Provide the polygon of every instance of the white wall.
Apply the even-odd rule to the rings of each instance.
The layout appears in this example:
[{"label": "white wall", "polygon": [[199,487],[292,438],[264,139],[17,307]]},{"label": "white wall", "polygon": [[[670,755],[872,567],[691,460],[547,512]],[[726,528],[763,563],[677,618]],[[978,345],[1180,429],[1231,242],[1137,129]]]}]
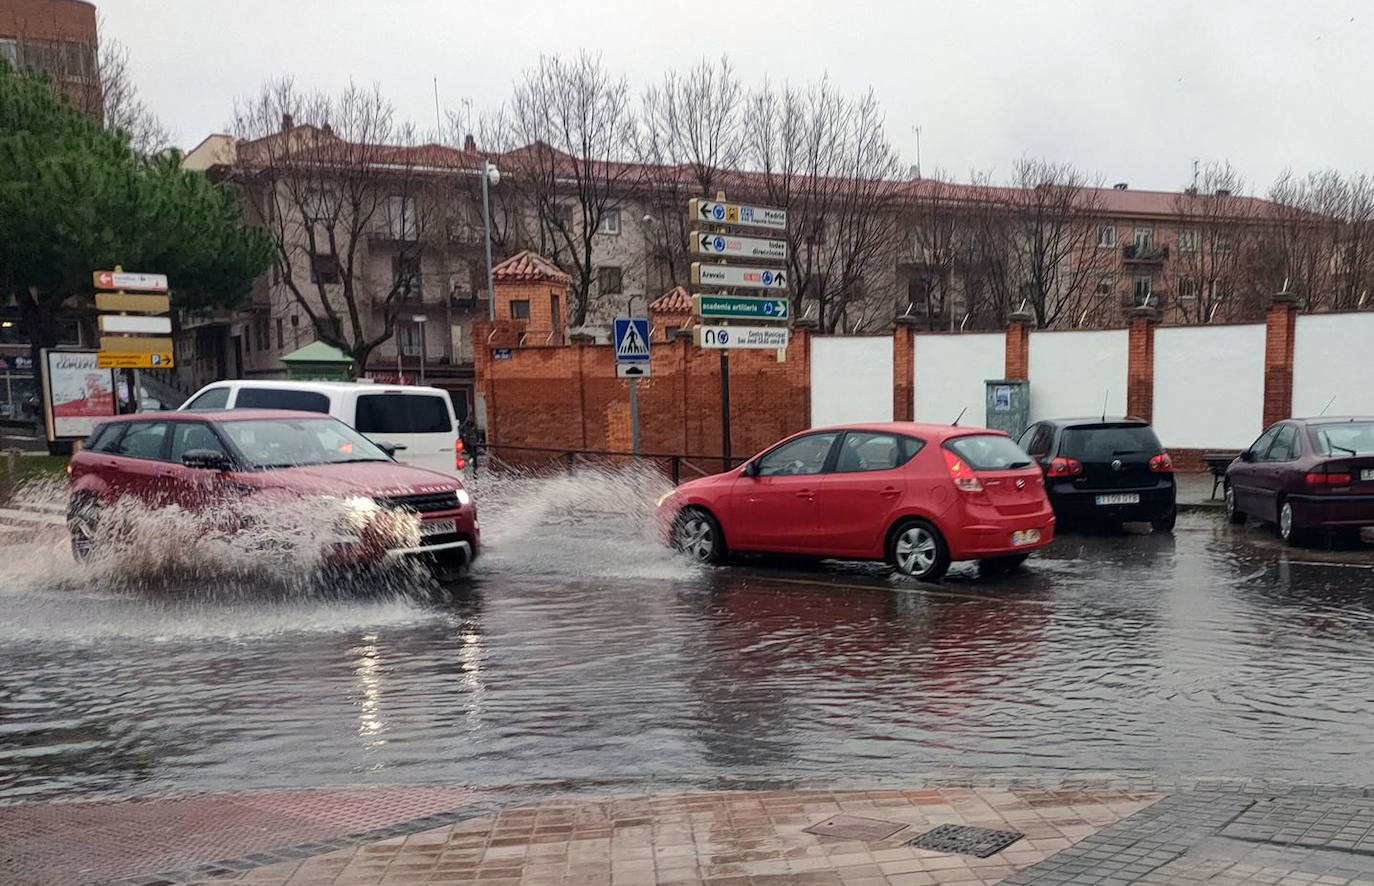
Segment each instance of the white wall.
[{"label": "white wall", "polygon": [[817,336],[811,339],[811,418],[813,427],[860,422],[887,422],[893,420],[893,339],[889,336],[844,337]]},{"label": "white wall", "polygon": [[1155,334],[1153,409],[1156,433],[1166,448],[1231,449],[1246,448],[1262,431],[1264,374],[1265,326],[1257,324],[1236,326],[1157,328]]},{"label": "white wall", "polygon": [[1108,416],[1125,416],[1127,407],[1128,332],[1124,330],[1035,332],[1030,335],[1029,358],[1030,393],[1030,416],[1032,421],[1044,418],[1080,417],[1100,415],[1105,411]]},{"label": "white wall", "polygon": [[1293,416],[1316,416],[1325,409],[1328,415],[1374,415],[1374,330],[1374,313],[1346,313],[1321,315],[1302,315],[1297,318],[1294,352]]},{"label": "white wall", "polygon": [[985,426],[986,380],[1003,378],[1005,369],[1005,335],[1000,333],[987,334],[941,335],[919,335],[914,338],[914,415],[916,421],[950,423],[967,407],[961,424],[967,426]]}]

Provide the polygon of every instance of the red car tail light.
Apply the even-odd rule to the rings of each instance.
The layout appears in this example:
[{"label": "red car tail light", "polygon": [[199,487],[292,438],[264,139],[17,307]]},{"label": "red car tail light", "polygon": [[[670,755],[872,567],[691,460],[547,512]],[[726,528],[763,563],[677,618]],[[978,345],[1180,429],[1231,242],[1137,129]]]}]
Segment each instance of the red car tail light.
[{"label": "red car tail light", "polygon": [[964,460],[951,450],[945,449],[943,455],[950,475],[956,487],[962,491],[970,493],[979,493],[983,491],[982,483],[973,470]]},{"label": "red car tail light", "polygon": [[1046,475],[1052,478],[1061,478],[1081,476],[1083,472],[1082,463],[1073,458],[1053,458]]},{"label": "red car tail light", "polygon": [[464,444],[461,438],[456,440],[454,445],[455,459],[455,468],[462,471],[466,466],[467,462],[464,453]]},{"label": "red car tail light", "polygon": [[1306,475],[1305,481],[1308,486],[1321,487],[1340,487],[1350,485],[1353,481],[1352,475],[1347,468],[1342,467],[1333,469],[1329,467],[1320,470],[1311,472]]},{"label": "red car tail light", "polygon": [[1152,472],[1159,473],[1173,473],[1173,465],[1172,460],[1168,453],[1162,453],[1151,458],[1149,464],[1149,468]]}]

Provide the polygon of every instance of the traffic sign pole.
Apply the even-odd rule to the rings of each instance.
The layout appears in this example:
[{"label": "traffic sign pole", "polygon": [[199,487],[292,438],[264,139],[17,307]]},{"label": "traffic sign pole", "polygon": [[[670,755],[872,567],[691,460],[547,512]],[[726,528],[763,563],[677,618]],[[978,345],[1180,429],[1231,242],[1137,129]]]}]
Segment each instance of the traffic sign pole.
[{"label": "traffic sign pole", "polygon": [[632,447],[632,452],[635,456],[640,454],[641,446],[639,406],[637,392],[637,378],[628,379],[629,387],[629,394]]}]

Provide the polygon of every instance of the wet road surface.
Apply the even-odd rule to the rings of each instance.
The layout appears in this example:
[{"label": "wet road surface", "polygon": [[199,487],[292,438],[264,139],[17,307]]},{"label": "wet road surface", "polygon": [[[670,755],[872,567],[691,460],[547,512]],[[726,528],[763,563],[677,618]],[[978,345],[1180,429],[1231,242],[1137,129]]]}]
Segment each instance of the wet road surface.
[{"label": "wet road surface", "polygon": [[726,778],[776,782],[972,773],[1132,772],[1177,776],[1249,776],[1366,784],[1374,708],[1374,548],[1292,552],[1275,543],[1268,527],[1225,527],[1220,514],[1185,514],[1174,535],[1065,536],[1015,575],[984,579],[962,564],[938,587],[901,580],[874,565],[769,561],[702,570],[659,548],[646,528],[656,490],[584,476],[489,491],[488,556],[450,601],[407,590],[327,599],[303,592],[253,598],[250,578],[158,573],[116,586],[68,563],[61,535],[39,536],[0,549],[0,801],[142,796],[293,786],[414,783],[493,785],[640,779],[663,784]]}]

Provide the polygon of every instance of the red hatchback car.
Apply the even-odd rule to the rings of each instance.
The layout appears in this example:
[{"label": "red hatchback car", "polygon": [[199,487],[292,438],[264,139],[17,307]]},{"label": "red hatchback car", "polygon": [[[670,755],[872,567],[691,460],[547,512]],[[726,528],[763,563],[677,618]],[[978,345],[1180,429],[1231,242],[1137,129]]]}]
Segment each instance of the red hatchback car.
[{"label": "red hatchback car", "polygon": [[464,567],[478,555],[481,541],[475,505],[459,480],[448,475],[396,463],[389,452],[336,419],[316,413],[279,410],[238,410],[219,412],[177,412],[137,414],[111,419],[98,427],[71,460],[68,524],[74,554],[81,560],[89,554],[103,510],[125,496],[154,507],[176,505],[194,511],[233,502],[250,495],[257,500],[316,498],[337,502],[341,536],[326,553],[327,562],[365,564],[402,556],[424,556],[442,571]]},{"label": "red hatchback car", "polygon": [[1315,530],[1355,533],[1363,527],[1374,526],[1374,417],[1323,417],[1282,421],[1269,428],[1227,470],[1225,493],[1226,512],[1231,523],[1239,525],[1248,518],[1274,523],[1282,540],[1298,545]]},{"label": "red hatchback car", "polygon": [[785,439],[734,470],[683,484],[659,501],[660,519],[673,545],[703,562],[721,562],[728,552],[763,552],[888,561],[907,576],[938,581],[952,561],[978,559],[987,570],[1012,568],[1025,560],[1029,552],[1052,542],[1055,521],[1040,468],[1004,433],[982,429],[911,423],[883,423],[812,429]]}]

